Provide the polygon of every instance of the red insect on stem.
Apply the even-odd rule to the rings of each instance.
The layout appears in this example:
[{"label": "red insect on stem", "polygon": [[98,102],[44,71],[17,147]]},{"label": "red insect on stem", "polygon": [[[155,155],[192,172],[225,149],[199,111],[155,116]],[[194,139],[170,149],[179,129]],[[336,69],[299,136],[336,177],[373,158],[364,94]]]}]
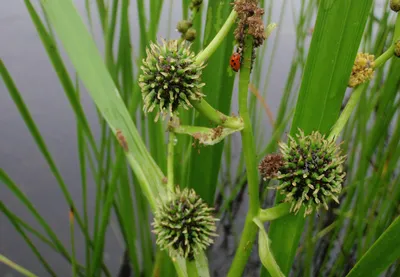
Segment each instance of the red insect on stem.
[{"label": "red insect on stem", "polygon": [[230,59],[230,65],[233,71],[238,72],[240,68],[241,64],[241,55],[238,53],[233,53]]}]

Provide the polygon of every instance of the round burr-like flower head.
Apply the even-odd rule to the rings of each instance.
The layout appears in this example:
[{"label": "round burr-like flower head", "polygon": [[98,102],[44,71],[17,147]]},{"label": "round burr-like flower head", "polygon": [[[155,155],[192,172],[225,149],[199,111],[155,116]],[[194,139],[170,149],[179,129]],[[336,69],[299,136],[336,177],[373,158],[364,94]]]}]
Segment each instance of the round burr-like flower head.
[{"label": "round burr-like flower head", "polygon": [[186,109],[192,106],[190,101],[199,101],[204,95],[200,92],[200,88],[205,85],[201,81],[201,76],[204,63],[197,64],[195,61],[195,54],[190,51],[190,44],[184,41],[180,43],[177,39],[169,41],[163,41],[161,46],[153,42],[147,50],[147,57],[143,60],[142,73],[139,78],[139,84],[141,88],[144,104],[144,112],[152,112],[155,108],[157,111],[156,122],[160,114],[164,119],[166,115],[177,114],[177,109],[181,106]]},{"label": "round burr-like flower head", "polygon": [[168,249],[172,256],[179,255],[190,260],[194,259],[195,254],[207,248],[213,241],[213,237],[216,236],[216,228],[215,219],[212,213],[213,209],[208,207],[193,189],[185,189],[181,192],[178,187],[176,191],[169,200],[161,204],[156,212],[153,224],[155,233],[157,237],[156,243],[163,249]]},{"label": "round burr-like flower head", "polygon": [[[264,163],[259,164],[261,173],[266,173],[265,178],[278,179],[281,183],[276,187],[281,194],[285,196],[284,202],[291,202],[291,211],[296,213],[300,210],[302,206],[306,207],[304,216],[311,214],[314,209],[316,210],[321,206],[328,210],[328,200],[332,199],[339,204],[339,195],[341,191],[345,176],[343,169],[343,164],[346,157],[341,155],[340,148],[336,145],[335,141],[326,139],[323,135],[318,132],[313,132],[309,135],[305,135],[301,130],[294,138],[289,136],[289,145],[285,143],[280,143],[280,154],[265,159]],[[260,166],[264,165],[265,168]]]}]

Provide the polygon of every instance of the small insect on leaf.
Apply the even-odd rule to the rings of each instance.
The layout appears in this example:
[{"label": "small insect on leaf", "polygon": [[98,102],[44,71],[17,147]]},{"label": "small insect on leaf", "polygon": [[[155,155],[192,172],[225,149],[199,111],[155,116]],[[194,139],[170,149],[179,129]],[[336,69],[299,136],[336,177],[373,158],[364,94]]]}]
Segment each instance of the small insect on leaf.
[{"label": "small insect on leaf", "polygon": [[123,134],[122,135],[122,131],[118,129],[116,133],[116,136],[119,143],[126,153],[127,152],[129,151],[128,144]]}]

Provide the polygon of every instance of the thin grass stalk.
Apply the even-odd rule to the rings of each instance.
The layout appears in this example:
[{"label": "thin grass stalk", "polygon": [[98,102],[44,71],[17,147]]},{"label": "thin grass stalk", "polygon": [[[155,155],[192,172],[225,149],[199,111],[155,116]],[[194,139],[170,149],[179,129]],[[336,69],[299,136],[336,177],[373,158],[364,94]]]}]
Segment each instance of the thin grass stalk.
[{"label": "thin grass stalk", "polygon": [[4,255],[0,254],[0,262],[6,265],[7,265],[23,275],[29,277],[39,277],[21,266],[12,261],[6,257]]},{"label": "thin grass stalk", "polygon": [[[88,206],[87,203],[87,188],[86,165],[86,159],[85,155],[86,149],[86,144],[85,139],[83,135],[82,125],[78,120],[76,124],[77,134],[77,141],[79,164],[82,193],[83,218],[83,222],[86,229],[89,229]],[[90,254],[91,250],[90,245],[90,241],[85,236],[85,248],[86,274],[89,274],[88,270],[90,266],[90,260],[91,262]],[[78,99],[80,99],[80,94],[79,83],[78,77],[76,77],[76,91]]]},{"label": "thin grass stalk", "polygon": [[85,114],[75,94],[74,84],[63,62],[59,52],[55,41],[52,37],[51,33],[47,31],[45,27],[38,14],[34,8],[30,0],[24,0],[25,5],[36,28],[43,45],[47,53],[61,83],[71,106],[72,107],[76,117],[81,123],[84,131],[87,137],[91,147],[96,156],[98,155],[97,150],[96,144],[91,130]]},{"label": "thin grass stalk", "polygon": [[[16,218],[13,213],[9,210],[7,208],[1,201],[0,204],[0,210],[9,220],[15,229],[27,244],[32,251],[38,259],[50,276],[56,277],[57,275],[49,264],[39,251],[25,232],[17,221]],[[30,228],[29,224],[27,226]],[[38,231],[37,234],[39,234]]]}]

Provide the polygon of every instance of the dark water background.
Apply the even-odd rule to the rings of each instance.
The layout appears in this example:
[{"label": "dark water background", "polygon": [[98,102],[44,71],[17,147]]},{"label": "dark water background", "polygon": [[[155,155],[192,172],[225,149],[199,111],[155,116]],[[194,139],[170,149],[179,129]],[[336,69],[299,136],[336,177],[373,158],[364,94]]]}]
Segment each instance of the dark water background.
[{"label": "dark water background", "polygon": [[[81,195],[79,164],[77,153],[75,118],[66,97],[22,1],[10,0],[2,0],[0,11],[0,56],[10,72],[46,142],[74,200],[80,203]],[[63,196],[54,178],[41,154],[38,150],[8,93],[4,83],[0,79],[0,165],[19,186],[58,235],[64,245],[69,245],[68,209]],[[286,81],[295,47],[295,24],[291,16],[299,9],[299,4],[289,3],[285,11],[283,24],[279,26],[280,40],[266,98],[272,112],[276,114]],[[48,276],[23,240],[15,231],[4,215],[0,213],[0,253],[30,270],[39,276]],[[112,227],[117,225],[115,220],[110,226],[105,247],[105,261],[113,273],[118,271],[123,250],[122,239],[118,231],[114,232]],[[159,36],[177,38],[178,34],[174,30],[181,16],[180,1],[174,0],[171,21],[168,21],[168,12],[170,1],[164,1],[162,18],[160,23]],[[38,226],[18,200],[0,184],[0,200],[11,210],[34,226]],[[42,244],[37,244],[39,250],[43,251],[45,258],[59,276],[70,276],[70,266],[57,254]],[[85,92],[81,101],[95,136],[100,137],[95,110],[91,100]],[[138,36],[136,8],[136,1],[132,0],[130,7],[134,49]],[[212,268],[228,268],[225,254],[216,252],[210,261]],[[89,210],[94,208],[94,182],[88,180]],[[21,276],[4,265],[0,264],[0,276]],[[101,34],[98,22],[95,16],[94,33],[100,49],[102,49]],[[278,22],[280,11],[281,1],[274,1],[273,22]],[[79,236],[76,241],[77,249],[77,258],[82,261],[84,257],[84,249],[78,246],[84,241]],[[264,132],[266,142],[272,129],[266,118],[264,130],[257,130],[257,132]],[[84,0],[74,0],[80,12],[84,15]],[[244,220],[244,209],[236,224],[237,229],[240,230]],[[264,61],[264,73],[270,61],[270,47]],[[268,40],[272,43],[276,38],[276,30]],[[237,113],[237,106],[235,101],[232,105],[232,111]],[[98,13],[93,3],[92,13]],[[73,72],[71,65],[66,62],[71,73]],[[93,217],[93,212],[89,212],[89,217]]]}]

